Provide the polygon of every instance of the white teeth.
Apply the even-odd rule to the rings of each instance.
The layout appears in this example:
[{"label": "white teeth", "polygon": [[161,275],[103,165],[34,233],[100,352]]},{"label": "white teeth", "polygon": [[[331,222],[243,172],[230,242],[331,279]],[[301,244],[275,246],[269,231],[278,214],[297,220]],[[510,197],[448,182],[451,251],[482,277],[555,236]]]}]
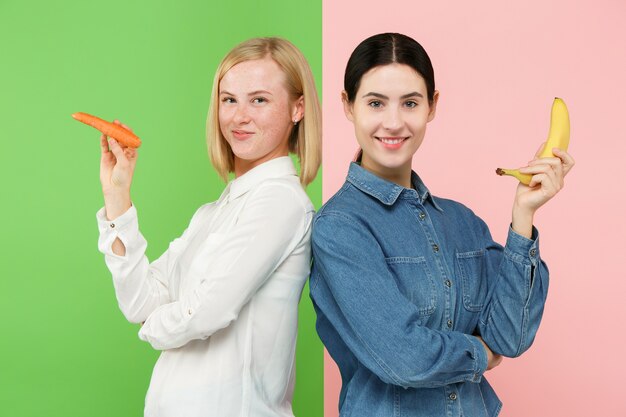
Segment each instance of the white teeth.
[{"label": "white teeth", "polygon": [[386,144],[396,144],[400,143],[405,139],[392,139],[380,138],[381,141]]}]

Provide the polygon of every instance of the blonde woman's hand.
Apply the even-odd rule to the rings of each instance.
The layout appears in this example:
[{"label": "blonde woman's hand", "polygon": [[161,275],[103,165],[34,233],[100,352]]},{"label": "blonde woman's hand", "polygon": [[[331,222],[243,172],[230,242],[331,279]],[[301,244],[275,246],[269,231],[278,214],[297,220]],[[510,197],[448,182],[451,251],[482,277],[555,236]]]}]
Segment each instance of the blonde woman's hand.
[{"label": "blonde woman's hand", "polygon": [[[113,139],[108,139],[105,135],[101,135],[101,148],[100,179],[105,202],[105,206],[107,218],[111,220],[122,214],[131,206],[130,191],[132,180],[137,159],[137,150],[135,149],[122,147],[118,142]],[[127,129],[132,132],[131,128],[123,124],[118,119],[113,122]]]}]

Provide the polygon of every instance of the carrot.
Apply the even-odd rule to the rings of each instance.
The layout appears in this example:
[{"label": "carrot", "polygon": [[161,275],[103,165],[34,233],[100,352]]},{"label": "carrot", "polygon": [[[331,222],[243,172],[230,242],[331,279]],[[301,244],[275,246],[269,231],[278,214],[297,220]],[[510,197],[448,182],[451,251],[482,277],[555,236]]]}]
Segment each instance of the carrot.
[{"label": "carrot", "polygon": [[105,135],[113,138],[119,142],[123,147],[138,148],[141,144],[141,140],[135,134],[121,126],[104,120],[92,115],[85,113],[80,112],[72,114],[73,118],[79,121],[95,128]]}]

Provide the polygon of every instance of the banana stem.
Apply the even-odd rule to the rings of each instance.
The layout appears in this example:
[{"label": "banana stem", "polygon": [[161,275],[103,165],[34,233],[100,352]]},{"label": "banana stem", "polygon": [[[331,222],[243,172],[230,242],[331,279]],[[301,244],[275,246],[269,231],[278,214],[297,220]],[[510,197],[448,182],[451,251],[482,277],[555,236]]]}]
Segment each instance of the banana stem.
[{"label": "banana stem", "polygon": [[526,185],[528,185],[532,179],[532,175],[520,173],[518,169],[509,169],[497,168],[496,170],[496,174],[500,176],[506,175],[515,177],[519,181]]}]

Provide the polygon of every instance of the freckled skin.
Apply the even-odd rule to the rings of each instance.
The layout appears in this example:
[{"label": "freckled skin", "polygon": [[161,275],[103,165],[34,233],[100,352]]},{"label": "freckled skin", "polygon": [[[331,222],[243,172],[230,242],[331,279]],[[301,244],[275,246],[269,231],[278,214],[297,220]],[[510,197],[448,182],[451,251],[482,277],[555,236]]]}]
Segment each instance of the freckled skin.
[{"label": "freckled skin", "polygon": [[239,176],[258,165],[277,157],[288,155],[288,141],[293,125],[293,118],[301,119],[303,111],[301,103],[290,98],[286,85],[285,75],[276,62],[269,58],[245,61],[234,66],[223,76],[219,88],[219,119],[220,129],[235,155],[235,176]]},{"label": "freckled skin", "polygon": [[[410,67],[403,64],[390,64],[373,68],[363,75],[353,103],[348,103],[344,96],[344,110],[348,119],[353,122],[358,143],[363,151],[362,166],[380,176],[395,182],[404,183],[410,175],[412,158],[422,142],[426,131],[426,125],[434,118],[438,94],[437,92],[431,106],[428,101],[426,85],[423,77]],[[381,139],[405,139],[401,145],[385,145]],[[415,92],[419,95],[402,98],[404,96]],[[369,94],[374,93],[385,98]]]}]

